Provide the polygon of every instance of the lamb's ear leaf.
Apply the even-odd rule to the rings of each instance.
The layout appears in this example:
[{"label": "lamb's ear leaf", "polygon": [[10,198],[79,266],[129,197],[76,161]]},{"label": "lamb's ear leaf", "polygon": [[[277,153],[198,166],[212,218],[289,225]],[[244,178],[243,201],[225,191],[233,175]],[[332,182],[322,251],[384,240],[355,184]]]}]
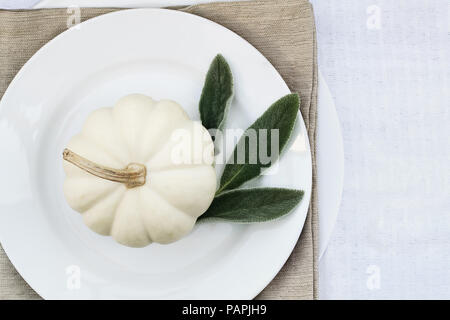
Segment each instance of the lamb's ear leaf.
[{"label": "lamb's ear leaf", "polygon": [[207,129],[221,129],[223,126],[229,106],[233,96],[233,78],[230,67],[225,59],[222,55],[218,54],[212,62],[207,73],[199,104],[199,108],[202,125]]},{"label": "lamb's ear leaf", "polygon": [[[237,144],[232,154],[225,167],[220,180],[220,185],[216,195],[224,191],[234,189],[240,186],[244,183],[260,175],[262,169],[269,167],[276,161],[288,141],[294,127],[299,107],[299,96],[296,94],[288,94],[278,100],[269,107],[262,116],[255,121],[244,133]],[[276,153],[272,154],[272,133],[273,128],[278,134],[278,148],[274,147]],[[261,154],[269,155],[269,160],[265,161],[261,161]],[[266,138],[266,144],[261,143],[261,136]],[[268,149],[260,151],[260,149],[265,147]],[[266,131],[261,131],[261,129],[266,129]]]},{"label": "lamb's ear leaf", "polygon": [[275,219],[287,214],[303,199],[304,192],[300,190],[296,190],[279,188],[256,188],[252,189],[241,189],[225,192],[215,197],[211,205],[205,213],[199,217],[198,221],[215,220],[222,220],[234,222],[245,223],[261,222]]}]

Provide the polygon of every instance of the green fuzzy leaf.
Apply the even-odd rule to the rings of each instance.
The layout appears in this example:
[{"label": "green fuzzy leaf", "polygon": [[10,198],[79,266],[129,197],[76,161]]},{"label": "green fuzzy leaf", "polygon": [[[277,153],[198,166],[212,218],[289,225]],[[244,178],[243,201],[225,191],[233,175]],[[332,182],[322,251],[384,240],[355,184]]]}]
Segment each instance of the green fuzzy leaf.
[{"label": "green fuzzy leaf", "polygon": [[199,104],[200,113],[202,125],[207,129],[219,129],[223,126],[227,111],[233,96],[233,79],[230,67],[222,55],[218,54],[214,59],[211,64],[206,77]]},{"label": "green fuzzy leaf", "polygon": [[[290,94],[283,97],[270,106],[263,115],[259,118],[246,130],[236,146],[224,169],[220,182],[219,189],[216,194],[219,194],[224,191],[234,189],[240,186],[244,183],[260,175],[261,169],[269,167],[276,160],[288,141],[294,126],[299,108],[299,96],[296,94]],[[271,156],[270,162],[261,161],[260,154],[260,150],[262,147],[259,133],[261,129],[267,129],[267,149],[263,153]],[[278,129],[279,135],[278,154],[271,155],[271,129]],[[257,132],[256,137],[257,141],[255,149],[251,147],[247,136],[251,136],[249,132]],[[245,161],[237,159],[243,152],[237,150],[245,150]],[[256,158],[257,161],[249,161]]]},{"label": "green fuzzy leaf", "polygon": [[275,219],[287,214],[303,199],[304,191],[278,188],[256,188],[254,189],[240,189],[227,192],[215,197],[210,207],[203,215],[199,217],[199,221],[213,219],[244,223],[261,222]]}]

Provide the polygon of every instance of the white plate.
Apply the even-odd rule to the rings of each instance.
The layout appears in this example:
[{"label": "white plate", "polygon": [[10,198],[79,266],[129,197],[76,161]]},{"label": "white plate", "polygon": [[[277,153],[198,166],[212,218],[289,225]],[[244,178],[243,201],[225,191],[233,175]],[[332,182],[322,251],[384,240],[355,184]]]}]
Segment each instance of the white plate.
[{"label": "white plate", "polygon": [[331,93],[319,69],[318,80],[318,103],[317,126],[316,149],[317,175],[318,208],[319,216],[319,259],[322,257],[330,240],[336,221],[340,206],[343,187],[344,175],[344,152],[342,136],[340,124],[334,104]]},{"label": "white plate", "polygon": [[[339,210],[341,197],[343,188],[344,168],[344,156],[342,136],[339,121],[331,94],[321,73],[319,63],[319,70],[318,113],[317,144],[316,143],[318,175],[317,181],[318,189],[319,225],[320,232],[319,241],[319,260],[323,256],[332,234]],[[29,7],[38,2],[33,8],[37,9],[44,8],[62,8],[71,6],[84,7],[111,7],[134,8],[175,6],[214,2],[214,0],[165,0],[148,2],[148,0],[42,0],[44,1],[29,0]],[[225,0],[228,1],[249,1],[247,0]],[[326,167],[324,170],[321,169],[322,165]],[[17,4],[15,8],[19,8]]]},{"label": "white plate", "polygon": [[[318,112],[317,143],[316,141],[318,175],[317,179],[318,195],[319,223],[319,260],[324,253],[332,234],[339,210],[343,187],[344,173],[344,156],[343,143],[339,120],[337,114],[332,97],[331,93],[320,71],[320,66],[319,64],[318,91]],[[50,8],[74,6],[83,7],[122,7],[127,8],[190,5],[201,3],[214,2],[214,0],[155,0],[150,2],[147,0],[42,0],[33,8]],[[229,1],[243,1],[241,0],[226,0]]]},{"label": "white plate", "polygon": [[[283,156],[276,172],[252,183],[258,185],[285,186],[305,190],[304,201],[289,215],[276,221],[261,224],[241,225],[226,223],[199,224],[189,236],[171,245],[151,245],[142,249],[132,249],[118,245],[112,239],[95,234],[83,225],[79,214],[71,210],[65,202],[62,192],[63,173],[61,163],[61,152],[70,137],[79,131],[87,113],[99,107],[110,106],[121,96],[136,91],[157,98],[171,98],[181,103],[192,118],[199,119],[197,105],[206,71],[212,58],[219,52],[227,58],[234,73],[236,94],[227,123],[232,127],[246,128],[274,101],[289,92],[288,87],[270,63],[253,47],[234,33],[206,19],[176,11],[156,9],[137,9],[117,12],[97,17],[61,34],[38,51],[25,65],[11,83],[0,104],[0,195],[0,242],[14,265],[27,282],[44,298],[171,298],[246,299],[255,297],[273,278],[287,259],[299,237],[306,216],[311,190],[311,171],[310,150],[303,121],[297,121],[294,143]],[[80,274],[80,287],[76,280]]]}]

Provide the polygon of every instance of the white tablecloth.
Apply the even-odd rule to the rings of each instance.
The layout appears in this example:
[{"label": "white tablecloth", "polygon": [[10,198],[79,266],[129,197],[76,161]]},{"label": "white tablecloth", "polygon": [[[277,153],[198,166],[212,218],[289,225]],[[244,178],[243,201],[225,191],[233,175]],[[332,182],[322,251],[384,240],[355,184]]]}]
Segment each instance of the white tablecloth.
[{"label": "white tablecloth", "polygon": [[[345,179],[342,203],[335,231],[328,248],[320,263],[320,295],[321,299],[426,298],[450,298],[450,2],[446,0],[371,0],[312,0],[316,17],[318,44],[319,66],[332,92],[343,131],[345,154]],[[0,0],[0,7],[30,7],[36,0]]]},{"label": "white tablecloth", "polygon": [[319,64],[333,95],[343,131],[345,159],[345,175],[343,197],[337,223],[326,253],[320,262],[320,295],[321,299],[340,298],[373,299],[371,298],[450,298],[450,21],[450,2],[446,0],[388,0],[384,1],[342,0],[327,1],[314,0],[317,28]]}]

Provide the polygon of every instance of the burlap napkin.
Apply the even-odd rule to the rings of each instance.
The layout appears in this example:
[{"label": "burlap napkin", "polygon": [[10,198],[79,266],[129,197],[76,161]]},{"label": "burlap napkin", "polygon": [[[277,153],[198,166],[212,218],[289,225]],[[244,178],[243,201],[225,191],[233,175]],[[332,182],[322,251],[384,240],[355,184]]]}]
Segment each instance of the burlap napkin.
[{"label": "burlap napkin", "polygon": [[[214,21],[237,33],[256,47],[278,70],[293,92],[298,92],[301,96],[301,112],[307,128],[311,146],[313,165],[313,194],[307,219],[299,241],[291,256],[277,276],[258,297],[262,299],[317,299],[317,272],[318,220],[316,192],[315,140],[317,105],[317,75],[314,20],[311,6],[307,0],[261,0],[261,1],[217,3],[197,5],[177,9],[204,17]],[[0,11],[0,97],[2,96],[11,80],[27,60],[41,47],[54,37],[67,29],[67,20],[70,14],[66,9],[45,9],[33,11]],[[33,299],[40,298],[27,284],[14,269],[2,249],[0,247],[0,299]],[[82,21],[116,10],[112,9],[85,8],[80,10]]]}]

